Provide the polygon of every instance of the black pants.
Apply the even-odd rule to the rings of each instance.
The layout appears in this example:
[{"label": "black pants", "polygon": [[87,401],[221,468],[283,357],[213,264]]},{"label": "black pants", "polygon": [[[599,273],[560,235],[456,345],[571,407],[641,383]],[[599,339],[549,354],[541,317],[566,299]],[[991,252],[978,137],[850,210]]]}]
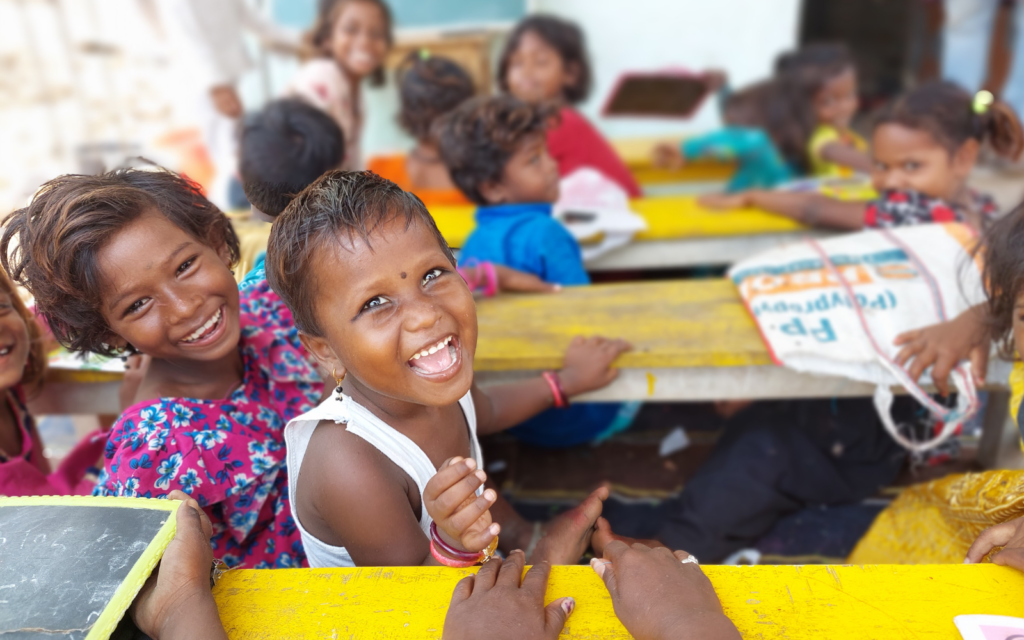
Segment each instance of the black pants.
[{"label": "black pants", "polygon": [[[782,517],[809,506],[854,503],[872,495],[895,479],[905,459],[905,451],[885,432],[870,398],[757,402],[732,418],[707,462],[700,468],[671,508],[668,520],[656,537],[673,549],[683,549],[707,562],[718,562],[739,549],[749,547]],[[916,406],[909,398],[897,398],[893,412],[897,422],[911,418]]]}]

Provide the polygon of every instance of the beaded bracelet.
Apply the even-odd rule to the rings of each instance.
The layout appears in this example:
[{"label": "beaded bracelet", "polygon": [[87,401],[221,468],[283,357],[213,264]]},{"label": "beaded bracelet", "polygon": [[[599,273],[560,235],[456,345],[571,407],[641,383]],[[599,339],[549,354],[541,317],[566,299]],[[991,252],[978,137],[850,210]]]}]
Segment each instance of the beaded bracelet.
[{"label": "beaded bracelet", "polygon": [[560,380],[556,372],[550,371],[544,371],[542,376],[549,386],[554,398],[554,406],[557,408],[565,408],[569,404],[566,396],[561,386]]}]

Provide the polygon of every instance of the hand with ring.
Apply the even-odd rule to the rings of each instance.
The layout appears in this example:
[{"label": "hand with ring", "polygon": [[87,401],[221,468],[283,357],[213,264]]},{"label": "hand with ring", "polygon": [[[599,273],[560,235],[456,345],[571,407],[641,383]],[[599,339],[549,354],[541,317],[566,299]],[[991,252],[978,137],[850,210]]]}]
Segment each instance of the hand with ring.
[{"label": "hand with ring", "polygon": [[726,639],[735,640],[741,638],[738,630],[724,614],[719,600],[710,582],[702,571],[696,558],[684,551],[671,551],[664,547],[650,548],[641,544],[628,545],[615,539],[604,546],[602,559],[594,558],[590,564],[606,584],[617,616],[632,636],[638,640]]}]

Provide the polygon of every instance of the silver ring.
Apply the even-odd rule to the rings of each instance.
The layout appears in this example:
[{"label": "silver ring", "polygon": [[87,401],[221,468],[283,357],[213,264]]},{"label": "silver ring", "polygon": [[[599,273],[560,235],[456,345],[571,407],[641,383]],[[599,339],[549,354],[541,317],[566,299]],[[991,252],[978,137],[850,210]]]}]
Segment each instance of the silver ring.
[{"label": "silver ring", "polygon": [[682,560],[681,561],[682,564],[690,564],[690,563],[699,565],[699,563],[696,557],[692,555],[691,555],[686,558]]}]

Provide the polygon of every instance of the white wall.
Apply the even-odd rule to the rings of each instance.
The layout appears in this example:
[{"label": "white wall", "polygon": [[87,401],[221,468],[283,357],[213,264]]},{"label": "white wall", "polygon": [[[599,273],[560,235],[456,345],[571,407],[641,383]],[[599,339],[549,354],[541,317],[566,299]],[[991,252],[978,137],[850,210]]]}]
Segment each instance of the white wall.
[{"label": "white wall", "polygon": [[621,72],[680,67],[695,71],[713,68],[726,70],[734,87],[765,77],[770,71],[776,55],[796,45],[800,0],[530,0],[530,10],[556,14],[576,22],[585,30],[595,75],[594,91],[582,110],[610,137],[649,136],[711,129],[718,123],[717,110],[713,100],[708,101],[690,121],[625,118],[600,118],[599,114],[605,99]]},{"label": "white wall", "polygon": [[[727,71],[734,87],[767,76],[778,53],[795,46],[800,0],[528,0],[529,11],[554,13],[576,22],[584,29],[595,75],[595,84],[590,98],[581,108],[608,137],[658,136],[710,130],[719,124],[716,102],[709,99],[692,119],[601,118],[599,114],[607,95],[622,72],[654,70],[669,67],[681,67],[695,71],[715,68]],[[384,88],[367,90],[366,95],[368,112],[363,147],[367,155],[410,148],[412,142],[398,127],[395,120],[399,103],[393,82]],[[277,93],[295,68],[294,62],[276,62],[272,66],[272,93]],[[262,93],[257,78],[246,78],[247,97],[255,98]]]}]

